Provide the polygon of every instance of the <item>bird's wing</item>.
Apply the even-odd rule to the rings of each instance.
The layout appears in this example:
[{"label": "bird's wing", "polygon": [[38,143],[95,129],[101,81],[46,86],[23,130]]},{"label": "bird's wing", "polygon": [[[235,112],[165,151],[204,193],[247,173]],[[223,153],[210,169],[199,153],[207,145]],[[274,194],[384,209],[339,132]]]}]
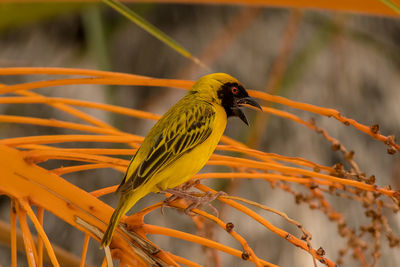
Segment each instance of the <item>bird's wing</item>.
[{"label": "bird's wing", "polygon": [[210,135],[214,127],[215,110],[213,106],[207,103],[202,103],[190,107],[186,107],[165,117],[165,121],[159,125],[165,124],[162,130],[160,128],[160,134],[156,137],[156,141],[142,161],[131,175],[124,178],[117,190],[122,193],[127,192],[136,188],[145,183],[157,173],[161,171],[177,160],[183,155],[205,141]]}]

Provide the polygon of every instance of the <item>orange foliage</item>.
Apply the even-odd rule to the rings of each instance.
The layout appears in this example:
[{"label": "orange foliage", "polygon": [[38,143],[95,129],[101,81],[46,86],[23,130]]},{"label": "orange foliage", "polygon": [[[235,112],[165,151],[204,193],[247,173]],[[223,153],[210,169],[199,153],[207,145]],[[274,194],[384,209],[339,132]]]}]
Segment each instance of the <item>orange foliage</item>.
[{"label": "orange foliage", "polygon": [[[19,97],[9,96],[0,98],[0,103],[16,104],[21,103],[41,103],[63,110],[92,125],[55,120],[6,115],[0,115],[0,121],[10,123],[30,124],[71,129],[91,133],[87,135],[55,135],[18,137],[0,140],[0,192],[12,198],[11,215],[11,250],[12,260],[16,265],[16,221],[19,220],[24,239],[25,249],[30,266],[41,265],[43,261],[43,249],[45,249],[53,265],[59,266],[57,258],[42,226],[44,210],[50,212],[85,234],[80,266],[84,265],[90,238],[100,241],[113,210],[97,197],[113,192],[117,186],[103,188],[93,192],[86,192],[60,177],[67,173],[100,168],[113,168],[123,173],[129,162],[112,156],[119,155],[132,155],[144,137],[126,133],[74,108],[76,106],[99,109],[143,119],[157,120],[159,116],[151,113],[110,105],[65,98],[47,97],[26,90],[45,87],[75,84],[101,84],[155,86],[165,86],[186,89],[193,85],[191,81],[159,79],[127,74],[77,69],[51,68],[0,68],[0,75],[43,74],[85,76],[81,78],[66,78],[11,85],[0,85],[0,93],[16,93]],[[360,178],[360,173],[348,172],[337,166],[331,167],[320,165],[304,159],[283,156],[250,149],[236,141],[224,136],[216,151],[231,151],[240,153],[242,157],[214,154],[207,164],[233,167],[238,172],[197,174],[193,179],[213,179],[220,178],[239,179],[248,178],[264,180],[287,191],[291,190],[287,182],[304,186],[320,201],[322,210],[332,219],[340,224],[343,220],[341,214],[335,211],[324,197],[325,192],[341,190],[353,196],[356,201],[365,202],[360,192],[386,195],[384,206],[397,209],[400,193],[389,188],[383,188]],[[227,246],[213,240],[177,230],[143,223],[145,215],[161,207],[162,203],[156,203],[129,217],[123,217],[122,222],[126,225],[117,230],[111,246],[113,257],[120,259],[121,263],[137,266],[160,262],[176,266],[180,263],[190,266],[200,266],[182,257],[162,250],[146,238],[148,234],[165,235],[209,247],[252,262],[257,266],[276,266],[256,255],[243,236],[230,228],[226,222],[202,210],[194,209],[195,213],[213,222],[234,238],[242,246],[242,251]],[[391,151],[399,151],[400,147],[392,137],[383,135],[369,127],[343,116],[337,111],[298,102],[256,91],[250,91],[252,96],[271,102],[278,103],[324,116],[329,116],[347,125],[351,125],[357,129],[386,144]],[[317,260],[328,266],[336,265],[320,251],[313,249],[310,242],[311,236],[304,230],[305,238],[299,238],[275,226],[251,209],[226,196],[220,196],[218,200],[248,216],[285,240],[306,251],[312,256],[313,261]],[[134,149],[76,148],[62,148],[48,145],[65,142],[126,143]],[[305,122],[293,114],[264,106],[264,111],[302,124],[320,133],[334,145],[341,145],[323,130],[317,127],[311,122]],[[36,164],[50,159],[79,161],[80,165],[68,166],[50,170],[40,167]],[[34,225],[39,237],[36,245],[27,225],[27,216]],[[362,263],[365,258],[364,252],[354,245],[354,252]],[[187,204],[178,200],[169,204],[179,209],[185,209]],[[217,193],[212,189],[200,184],[196,186],[200,191]],[[38,206],[36,215],[30,206]],[[197,225],[204,223],[193,219]],[[370,201],[377,200],[368,195]],[[348,228],[342,226],[344,232]],[[342,153],[347,151],[342,147]],[[350,157],[349,162],[354,166]]]}]

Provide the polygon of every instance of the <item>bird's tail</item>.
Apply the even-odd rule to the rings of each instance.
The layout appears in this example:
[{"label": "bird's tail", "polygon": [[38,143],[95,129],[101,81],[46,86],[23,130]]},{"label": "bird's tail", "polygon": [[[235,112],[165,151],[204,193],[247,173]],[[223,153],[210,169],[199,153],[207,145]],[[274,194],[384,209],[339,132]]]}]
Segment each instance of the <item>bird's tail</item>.
[{"label": "bird's tail", "polygon": [[122,216],[142,197],[137,194],[132,193],[130,194],[122,194],[117,207],[113,213],[108,226],[101,241],[100,249],[101,248],[102,248],[110,245],[115,228],[117,227]]}]

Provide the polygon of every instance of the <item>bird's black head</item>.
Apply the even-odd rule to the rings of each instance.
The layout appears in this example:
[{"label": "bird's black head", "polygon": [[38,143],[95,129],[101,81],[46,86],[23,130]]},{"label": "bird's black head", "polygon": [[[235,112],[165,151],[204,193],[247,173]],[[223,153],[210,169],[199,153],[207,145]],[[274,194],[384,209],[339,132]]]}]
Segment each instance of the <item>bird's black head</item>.
[{"label": "bird's black head", "polygon": [[248,94],[244,87],[238,83],[234,82],[228,82],[224,83],[217,93],[218,97],[221,101],[221,104],[224,108],[228,117],[232,116],[236,116],[240,118],[244,123],[248,125],[248,122],[246,116],[240,108],[243,104],[248,104],[252,106],[256,107],[262,110],[261,106],[252,98]]}]

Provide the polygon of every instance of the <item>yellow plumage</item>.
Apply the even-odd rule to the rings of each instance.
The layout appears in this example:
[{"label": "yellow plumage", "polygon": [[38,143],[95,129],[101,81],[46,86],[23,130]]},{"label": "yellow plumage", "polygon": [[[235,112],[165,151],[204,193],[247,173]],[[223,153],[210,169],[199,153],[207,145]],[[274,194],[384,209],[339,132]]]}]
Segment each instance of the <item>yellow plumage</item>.
[{"label": "yellow plumage", "polygon": [[176,187],[190,179],[194,175],[204,166],[215,149],[225,129],[228,116],[238,116],[246,123],[245,115],[238,109],[239,104],[247,103],[254,106],[259,106],[256,102],[250,98],[245,90],[235,78],[223,73],[215,73],[200,78],[182,99],[178,102],[155,124],[148,134],[130,163],[124,178],[117,190],[121,195],[118,205],[111,218],[107,229],[101,242],[101,247],[110,245],[112,235],[122,216],[139,200],[149,193]]}]

